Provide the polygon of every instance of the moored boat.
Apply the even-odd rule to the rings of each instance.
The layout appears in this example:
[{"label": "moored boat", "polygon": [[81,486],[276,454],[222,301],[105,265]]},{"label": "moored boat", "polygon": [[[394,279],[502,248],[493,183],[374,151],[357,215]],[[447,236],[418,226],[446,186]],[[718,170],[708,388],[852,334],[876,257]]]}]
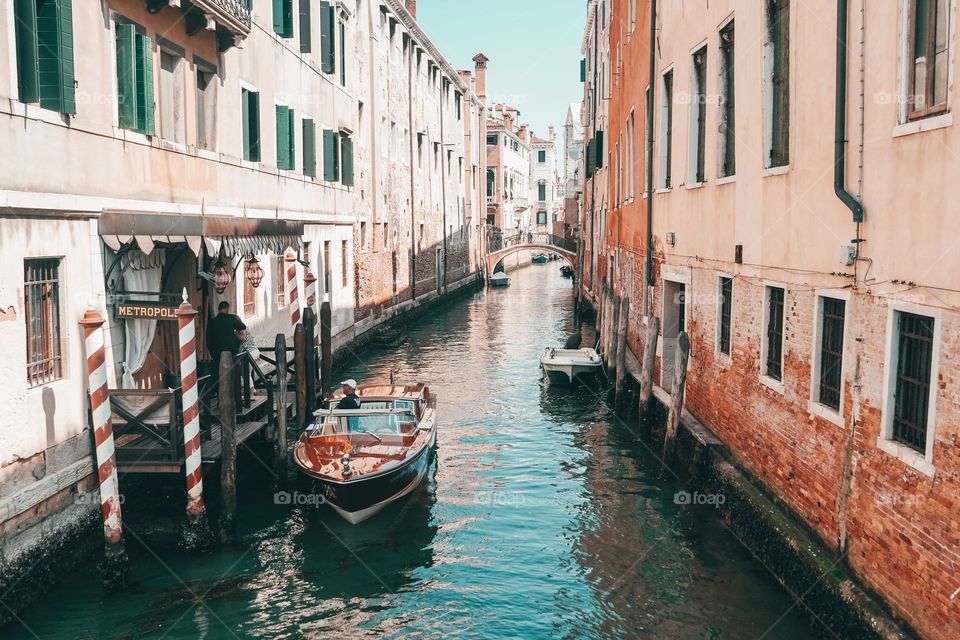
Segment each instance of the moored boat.
[{"label": "moored boat", "polygon": [[549,258],[548,254],[536,253],[531,253],[531,259],[532,263],[540,264],[547,263]]},{"label": "moored boat", "polygon": [[578,376],[595,373],[601,369],[601,361],[596,351],[591,348],[569,349],[560,349],[549,347],[543,351],[540,360],[541,366],[551,381],[562,382],[571,382]]},{"label": "moored boat", "polygon": [[572,278],[574,274],[573,266],[568,265],[564,265],[560,267],[561,275],[565,278]]},{"label": "moored boat", "polygon": [[489,277],[489,285],[495,287],[506,287],[510,285],[510,280],[506,273],[502,272],[498,272]]},{"label": "moored boat", "polygon": [[370,518],[389,504],[413,491],[421,482],[428,468],[431,453],[436,442],[436,403],[423,383],[415,385],[366,385],[356,389],[362,407],[358,409],[338,409],[337,404],[342,397],[342,391],[332,395],[328,401],[330,408],[315,412],[316,421],[302,434],[294,448],[294,462],[304,474],[319,481],[324,494],[324,501],[349,522],[356,524]]}]

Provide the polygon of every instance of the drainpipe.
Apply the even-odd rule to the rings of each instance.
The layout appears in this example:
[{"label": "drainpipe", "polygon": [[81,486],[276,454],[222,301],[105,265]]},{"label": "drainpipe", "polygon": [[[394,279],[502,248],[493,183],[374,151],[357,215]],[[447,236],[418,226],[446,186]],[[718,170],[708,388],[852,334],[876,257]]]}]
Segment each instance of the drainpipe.
[{"label": "drainpipe", "polygon": [[[837,0],[837,34],[836,67],[835,137],[834,166],[834,188],[836,196],[851,210],[854,223],[859,224],[863,221],[864,211],[862,203],[846,190],[845,185],[846,106],[847,44],[847,26],[848,0]],[[857,253],[859,258],[859,242],[857,242]]]},{"label": "drainpipe", "polygon": [[443,252],[442,269],[442,289],[438,287],[438,294],[446,291],[447,263],[447,225],[446,212],[447,214],[446,173],[444,167],[444,158],[446,155],[446,147],[443,122],[444,112],[444,99],[442,73],[441,75],[439,101],[439,117],[440,143],[440,169],[442,200],[442,229],[443,241],[442,248]]},{"label": "drainpipe", "polygon": [[654,148],[653,139],[655,91],[656,59],[656,44],[657,29],[656,24],[657,0],[651,0],[651,14],[649,52],[649,75],[650,97],[646,115],[647,140],[646,145],[646,171],[647,175],[646,184],[647,196],[646,229],[645,276],[644,297],[644,315],[650,315],[649,288],[654,285],[652,266],[653,234],[652,232],[654,195],[653,190],[653,152]]},{"label": "drainpipe", "polygon": [[[415,176],[416,166],[414,159],[414,144],[418,135],[415,131],[415,125],[413,103],[413,94],[414,72],[413,60],[415,55],[415,45],[411,37],[410,44],[411,54],[408,58],[408,101],[409,137],[408,141],[410,169],[410,212],[411,226],[410,230],[411,240],[409,267],[410,275],[411,299],[416,300],[416,276],[417,240]],[[415,11],[415,1],[413,5]]]}]

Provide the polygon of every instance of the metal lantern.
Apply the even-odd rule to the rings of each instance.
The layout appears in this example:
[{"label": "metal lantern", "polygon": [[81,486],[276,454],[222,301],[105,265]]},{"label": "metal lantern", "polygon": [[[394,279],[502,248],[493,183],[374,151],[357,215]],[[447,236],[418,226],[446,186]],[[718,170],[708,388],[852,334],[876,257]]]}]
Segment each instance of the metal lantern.
[{"label": "metal lantern", "polygon": [[212,272],[214,277],[214,286],[217,293],[222,294],[230,283],[231,279],[231,271],[226,261],[222,259],[220,259],[214,264]]},{"label": "metal lantern", "polygon": [[263,269],[261,268],[257,259],[253,254],[246,260],[245,271],[245,275],[253,287],[257,288],[261,282],[264,274]]}]

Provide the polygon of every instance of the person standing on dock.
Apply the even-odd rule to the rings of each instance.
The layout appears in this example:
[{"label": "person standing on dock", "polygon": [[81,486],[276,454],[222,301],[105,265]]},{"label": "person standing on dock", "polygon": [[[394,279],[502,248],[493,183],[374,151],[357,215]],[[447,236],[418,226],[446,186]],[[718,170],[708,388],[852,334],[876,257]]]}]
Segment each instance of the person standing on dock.
[{"label": "person standing on dock", "polygon": [[349,379],[341,383],[344,396],[337,404],[337,409],[360,409],[361,407],[360,400],[356,393],[357,383],[354,379]]},{"label": "person standing on dock", "polygon": [[218,315],[209,321],[206,332],[206,341],[208,349],[215,363],[219,363],[220,353],[227,351],[234,355],[238,353],[243,342],[241,335],[248,327],[235,315],[230,313],[230,304],[226,301],[221,301],[218,306]]}]

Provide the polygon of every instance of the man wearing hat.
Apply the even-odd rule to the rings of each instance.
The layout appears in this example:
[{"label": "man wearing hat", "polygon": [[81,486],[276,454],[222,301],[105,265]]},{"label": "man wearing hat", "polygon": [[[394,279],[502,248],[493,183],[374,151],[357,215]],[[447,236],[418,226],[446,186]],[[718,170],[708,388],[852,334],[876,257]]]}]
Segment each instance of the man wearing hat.
[{"label": "man wearing hat", "polygon": [[356,393],[357,383],[354,379],[348,379],[341,383],[344,396],[337,404],[337,409],[360,409],[361,407],[360,400]]}]

